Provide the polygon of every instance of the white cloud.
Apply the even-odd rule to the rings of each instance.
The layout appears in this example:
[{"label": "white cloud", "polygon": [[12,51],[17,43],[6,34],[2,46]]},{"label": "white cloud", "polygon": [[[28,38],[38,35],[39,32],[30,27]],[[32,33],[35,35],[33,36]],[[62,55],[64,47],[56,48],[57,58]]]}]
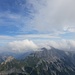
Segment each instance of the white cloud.
[{"label": "white cloud", "polygon": [[14,38],[11,36],[4,35],[0,35],[0,40],[6,40],[4,39],[9,40]]},{"label": "white cloud", "polygon": [[0,40],[12,40],[10,41],[14,40],[18,40],[31,39],[47,39],[56,38],[60,38],[60,37],[55,35],[54,37],[54,35],[46,34],[29,34],[25,35],[18,35],[12,36],[0,35]]},{"label": "white cloud", "polygon": [[39,39],[60,39],[61,37],[48,34],[29,34],[27,35],[18,35],[12,36],[0,35],[0,46],[2,46],[8,44],[10,42],[17,41],[21,41],[25,39],[34,40],[32,41],[36,40],[35,41]]},{"label": "white cloud", "polygon": [[51,46],[58,49],[63,50],[67,51],[65,50],[74,51],[75,51],[75,40],[65,40],[63,39],[61,40],[56,41],[58,40],[41,40],[35,41],[37,43],[32,42],[34,41],[29,40],[28,40],[14,41],[10,42],[6,45],[2,47],[0,47],[0,52],[7,51],[19,53],[17,52],[25,52],[34,51],[41,50],[38,48],[47,47],[45,48],[50,49],[50,45]]},{"label": "white cloud", "polygon": [[21,41],[17,41],[9,42],[7,46],[8,49],[12,51],[19,52],[25,52],[32,51],[36,51],[38,47],[35,43],[30,40],[23,40]]},{"label": "white cloud", "polygon": [[[52,30],[52,32],[61,31],[65,31],[64,28],[69,27],[69,28],[74,27],[71,31],[71,29],[66,31],[71,32],[73,32],[75,28],[75,20],[74,22],[75,18],[75,8],[74,10],[75,5],[75,1],[73,0],[65,0],[67,1],[63,0],[39,0],[41,1],[35,0],[30,0],[32,1],[28,0],[28,2],[32,4],[37,13],[34,15],[34,17],[29,25],[32,29],[39,31],[37,32],[47,33],[51,32]],[[23,28],[22,28],[23,30],[25,29]]]},{"label": "white cloud", "polygon": [[[46,34],[51,33],[57,33],[59,31],[64,33],[65,34],[67,32],[75,32],[74,29],[75,31],[75,20],[74,22],[75,18],[75,8],[74,10],[75,5],[75,1],[73,0],[65,0],[67,1],[63,0],[39,0],[41,1],[37,0],[26,0],[26,2],[21,4],[21,2],[19,2],[20,4],[20,8],[19,8],[21,13],[15,14],[14,15],[11,11],[10,13],[10,10],[6,12],[2,13],[0,13],[0,17],[6,17],[10,19],[13,19],[16,23],[16,25],[14,24],[9,24],[10,25],[15,25],[17,28],[18,26],[19,31],[17,32],[14,33],[22,33],[29,32],[35,30],[38,32],[36,33],[48,33]],[[24,15],[23,12],[26,12],[26,10],[24,10],[26,7],[28,12],[29,11],[31,12],[27,14],[30,14],[28,15]],[[1,21],[2,23],[4,23],[4,19],[3,22],[2,22],[2,18]],[[70,29],[65,29],[68,28]],[[8,23],[7,25],[8,27]],[[59,34],[61,34],[60,32]]]},{"label": "white cloud", "polygon": [[72,51],[75,50],[75,40],[63,40],[65,39],[58,41],[51,40],[49,41],[43,41],[40,45],[41,47],[45,47],[50,48],[50,46],[51,46],[58,49],[63,50],[68,50]]},{"label": "white cloud", "polygon": [[60,37],[55,35],[54,37],[54,35],[46,34],[30,34],[26,35],[18,35],[14,37],[17,38],[28,38],[35,39],[33,38],[40,39],[42,39],[40,38],[45,39],[56,38],[60,38]]},{"label": "white cloud", "polygon": [[[12,50],[21,50],[21,49],[24,50],[25,47],[27,47],[28,48],[27,46],[30,46],[29,48],[33,49],[32,48],[33,46],[36,47],[36,45],[33,43],[34,42],[38,45],[42,47],[48,47],[49,48],[50,45],[56,48],[60,48],[60,49],[70,49],[71,47],[72,49],[75,48],[75,40],[71,40],[71,39],[69,39],[67,40],[66,38],[65,40],[62,40],[62,37],[59,37],[59,36],[53,36],[53,35],[49,35],[49,34],[31,34],[32,35],[0,36],[0,46],[4,46],[6,48],[5,46],[8,44],[10,45],[8,46],[10,48],[10,50],[12,49]],[[25,39],[29,39],[29,40],[25,40]],[[31,39],[32,41],[30,41]],[[62,33],[62,32],[61,32]],[[33,42],[32,42],[33,41]],[[26,50],[26,49],[25,50]]]}]

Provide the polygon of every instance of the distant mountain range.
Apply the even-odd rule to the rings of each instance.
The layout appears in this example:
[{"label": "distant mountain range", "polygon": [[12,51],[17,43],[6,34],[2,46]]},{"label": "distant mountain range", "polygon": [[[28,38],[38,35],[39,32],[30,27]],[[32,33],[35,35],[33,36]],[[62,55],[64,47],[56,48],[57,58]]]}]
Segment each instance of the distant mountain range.
[{"label": "distant mountain range", "polygon": [[39,51],[33,52],[29,52],[21,54],[12,54],[12,52],[10,56],[9,52],[7,55],[7,53],[2,55],[1,53],[0,60],[0,75],[75,75],[75,52],[73,51],[65,51],[61,50],[51,47],[51,49],[49,50],[45,48],[41,48],[41,50]]}]

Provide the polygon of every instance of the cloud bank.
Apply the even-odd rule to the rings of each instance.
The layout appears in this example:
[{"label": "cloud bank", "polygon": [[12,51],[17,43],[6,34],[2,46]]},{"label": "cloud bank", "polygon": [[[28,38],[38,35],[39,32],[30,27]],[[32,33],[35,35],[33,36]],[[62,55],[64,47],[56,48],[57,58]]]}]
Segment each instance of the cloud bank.
[{"label": "cloud bank", "polygon": [[51,41],[47,40],[49,41],[45,41],[42,43],[39,44],[41,45],[37,44],[41,47],[46,47],[48,49],[52,48],[49,46],[51,46],[58,49],[63,50],[67,51],[65,50],[74,51],[75,51],[75,40],[62,40],[58,41],[50,40]]},{"label": "cloud bank", "polygon": [[7,46],[7,49],[12,51],[13,52],[23,52],[36,51],[36,50],[38,47],[35,43],[30,40],[29,40],[25,39],[27,40],[17,41],[9,42]]},{"label": "cloud bank", "polygon": [[75,51],[75,40],[63,40],[59,41],[49,40],[43,40],[42,42],[42,39],[40,43],[39,41],[36,43],[30,40],[26,39],[27,40],[14,41],[10,42],[6,45],[2,47],[0,47],[0,52],[4,52],[2,51],[6,52],[4,51],[8,52],[6,51],[10,52],[14,52],[17,53],[22,52],[26,52],[37,51],[42,50],[40,49],[44,47],[50,50],[51,48],[51,46],[57,49],[68,51]]}]

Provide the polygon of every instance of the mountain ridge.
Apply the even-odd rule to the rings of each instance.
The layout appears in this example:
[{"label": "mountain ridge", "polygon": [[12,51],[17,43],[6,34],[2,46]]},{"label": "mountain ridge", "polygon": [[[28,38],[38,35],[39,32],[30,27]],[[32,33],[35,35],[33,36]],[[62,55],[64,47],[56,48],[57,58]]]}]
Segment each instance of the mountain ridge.
[{"label": "mountain ridge", "polygon": [[67,51],[63,51],[52,47],[51,49],[41,48],[41,50],[39,51],[33,52],[27,55],[28,56],[23,55],[22,58],[24,58],[19,60],[14,58],[13,60],[8,62],[5,64],[4,65],[0,64],[0,73],[4,73],[2,72],[9,73],[6,75],[10,74],[11,75],[13,73],[16,75],[16,74],[20,75],[18,74],[31,75],[75,75],[75,53],[73,52]]}]

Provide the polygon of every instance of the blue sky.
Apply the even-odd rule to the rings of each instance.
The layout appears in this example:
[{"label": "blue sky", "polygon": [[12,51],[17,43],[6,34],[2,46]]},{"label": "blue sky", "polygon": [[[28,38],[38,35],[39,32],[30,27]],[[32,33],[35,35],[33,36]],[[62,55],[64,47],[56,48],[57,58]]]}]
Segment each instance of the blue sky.
[{"label": "blue sky", "polygon": [[73,0],[56,0],[58,1],[54,0],[39,0],[41,1],[37,0],[0,0],[0,45],[3,45],[10,41],[19,40],[27,39],[36,40],[60,40],[62,39],[75,40],[75,7],[74,9],[75,5],[75,1]]}]

